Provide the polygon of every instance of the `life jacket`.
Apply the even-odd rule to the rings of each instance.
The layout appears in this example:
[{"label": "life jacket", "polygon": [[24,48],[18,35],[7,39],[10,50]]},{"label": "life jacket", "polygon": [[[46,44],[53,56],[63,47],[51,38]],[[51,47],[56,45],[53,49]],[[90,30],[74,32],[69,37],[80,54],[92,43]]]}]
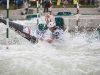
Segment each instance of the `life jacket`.
[{"label": "life jacket", "polygon": [[77,0],[74,0],[73,3],[76,4],[77,4]]},{"label": "life jacket", "polygon": [[42,32],[41,32],[40,36],[42,36],[44,38],[48,38],[49,40],[50,36],[54,37],[54,39],[59,39],[63,33],[63,30],[59,27],[57,25],[52,33],[49,29]]},{"label": "life jacket", "polygon": [[60,39],[62,34],[63,34],[63,30],[59,27],[57,25],[52,33],[52,36],[56,39]]}]

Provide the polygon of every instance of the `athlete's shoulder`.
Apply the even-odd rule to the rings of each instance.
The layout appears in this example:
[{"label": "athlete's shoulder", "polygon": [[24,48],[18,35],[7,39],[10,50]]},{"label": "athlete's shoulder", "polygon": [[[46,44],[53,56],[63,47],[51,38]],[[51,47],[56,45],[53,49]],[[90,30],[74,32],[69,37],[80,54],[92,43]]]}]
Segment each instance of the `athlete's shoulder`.
[{"label": "athlete's shoulder", "polygon": [[58,26],[56,26],[55,29],[55,31],[63,31],[63,29],[62,29]]},{"label": "athlete's shoulder", "polygon": [[63,30],[61,27],[57,26],[56,27],[57,29],[62,30]]}]

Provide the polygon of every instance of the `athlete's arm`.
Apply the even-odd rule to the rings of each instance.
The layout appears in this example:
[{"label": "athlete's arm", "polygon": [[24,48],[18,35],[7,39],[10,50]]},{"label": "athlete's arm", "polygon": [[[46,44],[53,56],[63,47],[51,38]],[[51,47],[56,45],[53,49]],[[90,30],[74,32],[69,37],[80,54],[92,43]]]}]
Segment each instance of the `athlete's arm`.
[{"label": "athlete's arm", "polygon": [[52,36],[51,38],[46,40],[48,43],[52,43],[54,39]]},{"label": "athlete's arm", "polygon": [[47,24],[51,21],[49,21],[50,16],[47,14],[45,17],[46,24]]},{"label": "athlete's arm", "polygon": [[42,37],[40,37],[39,40],[49,42],[47,43],[52,43],[54,39],[53,37],[50,37],[50,39],[46,39]]}]

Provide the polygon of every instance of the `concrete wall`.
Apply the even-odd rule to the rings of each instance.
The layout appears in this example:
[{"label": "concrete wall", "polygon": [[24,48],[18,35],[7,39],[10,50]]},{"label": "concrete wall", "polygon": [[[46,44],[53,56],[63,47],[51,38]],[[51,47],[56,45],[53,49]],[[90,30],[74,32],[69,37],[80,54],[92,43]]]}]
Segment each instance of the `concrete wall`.
[{"label": "concrete wall", "polygon": [[[16,10],[9,10],[9,17],[13,19],[23,19],[23,15],[22,17],[21,12],[25,9],[18,9]],[[100,14],[100,12],[98,12],[98,8],[80,8],[80,14]],[[77,15],[77,9],[75,8],[65,8],[64,11],[67,12],[76,13]],[[58,12],[63,12],[63,8],[52,8],[52,14],[56,14]],[[5,17],[6,17],[6,15],[7,11],[5,10],[0,10],[2,15]],[[29,8],[35,11],[32,12],[34,13],[32,14],[36,13],[35,14],[37,13],[37,9],[35,8]],[[42,13],[42,15],[49,14],[51,13],[49,12],[47,13]],[[42,8],[42,10],[43,10],[43,9]]]},{"label": "concrete wall", "polygon": [[[80,19],[79,26],[80,30],[83,30],[84,28],[87,29],[93,30],[93,29],[98,27],[100,24],[100,15],[82,15],[84,16],[80,15]],[[72,15],[74,16],[59,16],[62,17],[64,19],[65,27],[66,28],[70,29],[68,30],[71,31],[71,30],[75,31],[76,27],[75,29],[76,25],[76,15]],[[10,10],[9,15],[10,18],[15,19],[23,19],[23,15],[21,15],[21,11],[22,13],[23,9],[18,9],[16,10]],[[100,12],[98,12],[98,8],[80,8],[80,14],[100,14]],[[65,12],[69,11],[68,12],[76,13],[77,15],[77,11],[76,8],[67,8],[66,7]],[[63,8],[53,8],[52,11],[53,14],[56,14],[58,12],[62,12]],[[1,14],[5,17],[6,17],[6,11],[5,10],[1,10]],[[33,10],[33,14],[36,14],[37,13],[37,9],[35,8],[33,8],[34,12]],[[50,13],[44,13],[41,15],[45,16],[43,15],[48,14]]]}]

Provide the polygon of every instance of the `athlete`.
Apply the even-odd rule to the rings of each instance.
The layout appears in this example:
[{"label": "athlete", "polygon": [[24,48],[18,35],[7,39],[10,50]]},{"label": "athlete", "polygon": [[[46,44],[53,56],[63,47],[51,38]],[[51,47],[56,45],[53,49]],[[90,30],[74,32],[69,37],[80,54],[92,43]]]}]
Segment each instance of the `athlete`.
[{"label": "athlete", "polygon": [[39,40],[49,42],[47,43],[51,43],[55,40],[61,41],[62,40],[61,37],[62,33],[63,35],[63,30],[57,26],[56,26],[55,22],[49,22],[47,26],[48,26],[48,29],[44,32],[46,33],[44,33],[40,36]]}]

